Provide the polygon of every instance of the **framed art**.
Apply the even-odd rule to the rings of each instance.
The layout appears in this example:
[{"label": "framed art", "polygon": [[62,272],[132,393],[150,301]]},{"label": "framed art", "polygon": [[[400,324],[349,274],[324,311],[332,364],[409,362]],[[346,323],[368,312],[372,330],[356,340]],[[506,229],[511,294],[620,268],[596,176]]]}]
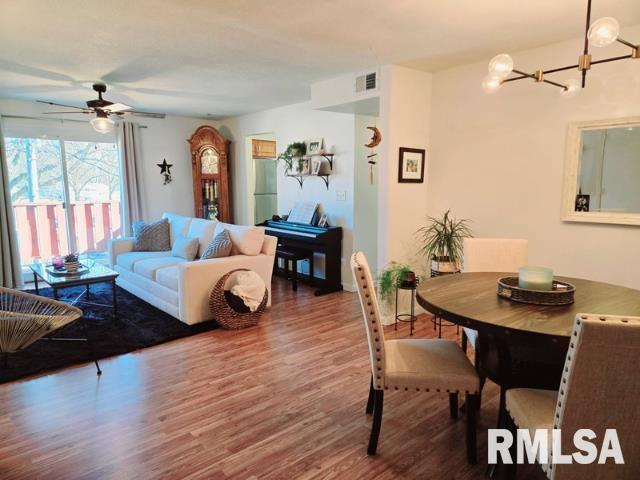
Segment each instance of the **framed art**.
[{"label": "framed art", "polygon": [[425,149],[418,149],[402,147],[399,150],[399,162],[398,183],[424,183],[425,154]]},{"label": "framed art", "polygon": [[321,158],[312,158],[311,161],[311,175],[318,175],[320,172],[322,162]]},{"label": "framed art", "polygon": [[318,138],[316,139],[311,139],[306,141],[307,150],[306,154],[310,155],[322,153],[323,149],[323,140],[322,138]]}]

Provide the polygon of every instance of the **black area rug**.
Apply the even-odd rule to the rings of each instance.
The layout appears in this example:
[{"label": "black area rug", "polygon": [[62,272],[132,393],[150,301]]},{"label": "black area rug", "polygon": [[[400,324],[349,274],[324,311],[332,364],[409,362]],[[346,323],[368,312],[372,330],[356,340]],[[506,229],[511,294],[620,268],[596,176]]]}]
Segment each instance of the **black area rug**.
[{"label": "black area rug", "polygon": [[[95,356],[99,359],[125,353],[166,342],[175,339],[189,336],[217,328],[216,321],[203,322],[190,326],[165,313],[117,286],[118,318],[113,318],[111,312],[112,291],[110,284],[93,284],[91,288],[91,298],[81,297],[85,300],[105,305],[97,306],[80,303],[76,305],[84,311],[83,317],[52,333],[48,336],[59,338],[90,338]],[[39,340],[24,350],[7,356],[7,367],[4,366],[4,359],[0,358],[0,384],[9,381],[79,363],[85,363],[92,360],[88,345],[84,342],[72,342]],[[61,301],[71,301],[83,292],[84,287],[75,287],[59,291]],[[52,297],[52,289],[40,289],[40,295]]]}]

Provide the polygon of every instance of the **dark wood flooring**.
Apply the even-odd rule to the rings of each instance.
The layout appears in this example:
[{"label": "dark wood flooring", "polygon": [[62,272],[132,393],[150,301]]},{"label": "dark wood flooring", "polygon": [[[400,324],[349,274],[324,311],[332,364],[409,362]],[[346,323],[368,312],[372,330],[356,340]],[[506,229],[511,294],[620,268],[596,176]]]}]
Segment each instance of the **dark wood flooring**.
[{"label": "dark wood flooring", "polygon": [[[283,279],[274,279],[274,304],[256,328],[239,331],[217,330],[102,361],[103,376],[97,378],[93,364],[66,369],[57,373],[0,386],[0,476],[3,480],[40,478],[53,479],[319,479],[340,478],[393,479],[485,479],[486,459],[486,429],[494,425],[497,412],[497,387],[489,382],[484,394],[479,427],[479,464],[473,467],[465,464],[464,419],[450,420],[447,394],[393,392],[385,396],[385,409],[377,456],[368,458],[365,451],[372,419],[364,413],[369,384],[368,352],[357,295],[344,292],[315,298],[311,289],[302,285],[294,294]],[[433,337],[435,333],[428,316],[422,315],[413,337]],[[397,333],[387,327],[388,338],[408,337],[409,324],[402,324]],[[536,466],[521,470],[522,478],[543,479]],[[445,328],[447,338],[456,339],[455,327]]]}]

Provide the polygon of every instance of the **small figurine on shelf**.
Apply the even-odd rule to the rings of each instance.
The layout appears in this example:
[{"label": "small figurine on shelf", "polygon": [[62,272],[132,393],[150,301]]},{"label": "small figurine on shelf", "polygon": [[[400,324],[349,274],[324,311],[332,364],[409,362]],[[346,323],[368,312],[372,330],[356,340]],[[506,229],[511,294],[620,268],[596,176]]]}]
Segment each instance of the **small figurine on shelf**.
[{"label": "small figurine on shelf", "polygon": [[66,254],[64,261],[64,265],[67,271],[71,273],[74,272],[78,271],[79,267],[79,259],[78,254],[72,253],[67,255]]}]

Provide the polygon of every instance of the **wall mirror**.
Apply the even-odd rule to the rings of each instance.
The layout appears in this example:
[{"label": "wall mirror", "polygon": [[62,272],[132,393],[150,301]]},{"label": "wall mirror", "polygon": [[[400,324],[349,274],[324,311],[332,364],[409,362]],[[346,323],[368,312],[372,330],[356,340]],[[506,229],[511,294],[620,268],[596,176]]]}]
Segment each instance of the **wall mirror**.
[{"label": "wall mirror", "polygon": [[572,123],[568,129],[563,201],[563,221],[570,221],[635,225],[640,225],[640,117],[622,119]]}]

